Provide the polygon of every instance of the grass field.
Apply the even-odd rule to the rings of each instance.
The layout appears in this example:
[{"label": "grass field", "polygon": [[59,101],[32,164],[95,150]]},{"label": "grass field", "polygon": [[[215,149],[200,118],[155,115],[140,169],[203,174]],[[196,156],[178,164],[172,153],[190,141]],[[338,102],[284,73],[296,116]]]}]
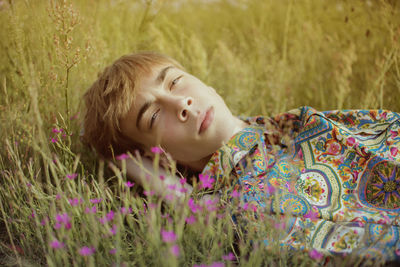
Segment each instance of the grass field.
[{"label": "grass field", "polygon": [[[246,235],[234,226],[224,208],[203,207],[197,212],[187,205],[164,205],[162,199],[150,195],[145,199],[138,195],[139,188],[127,183],[125,172],[113,171],[79,140],[80,126],[84,111],[83,94],[104,67],[122,55],[143,50],[159,51],[177,59],[190,72],[218,90],[234,113],[240,115],[272,114],[305,105],[321,110],[358,108],[400,110],[400,2],[385,0],[227,0],[223,1],[145,0],[128,1],[118,0],[59,0],[0,0],[0,178],[0,265],[34,266],[38,265],[59,266],[188,266],[198,265],[231,266],[307,266],[320,264],[307,251],[289,252],[277,245],[267,249],[257,236],[261,233],[271,235],[277,231],[273,226],[279,218],[272,218],[262,230],[253,226]],[[350,255],[344,258],[332,258],[326,266],[355,266],[369,262]]]}]

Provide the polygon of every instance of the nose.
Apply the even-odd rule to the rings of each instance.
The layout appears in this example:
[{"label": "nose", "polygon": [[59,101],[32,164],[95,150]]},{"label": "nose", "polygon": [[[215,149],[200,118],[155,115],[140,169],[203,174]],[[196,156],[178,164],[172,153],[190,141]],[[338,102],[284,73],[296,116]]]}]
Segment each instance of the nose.
[{"label": "nose", "polygon": [[178,100],[177,113],[178,119],[184,122],[188,119],[189,115],[189,108],[190,110],[192,103],[193,105],[193,99],[194,98],[186,96],[188,97],[183,97],[179,102]]},{"label": "nose", "polygon": [[194,99],[192,97],[188,96],[184,96],[180,95],[181,96],[173,95],[175,96],[167,95],[162,95],[164,96],[160,96],[159,100],[164,103],[163,104],[164,106],[172,112],[175,113],[178,119],[183,122],[187,121],[187,120],[189,116],[190,110],[192,107]]}]

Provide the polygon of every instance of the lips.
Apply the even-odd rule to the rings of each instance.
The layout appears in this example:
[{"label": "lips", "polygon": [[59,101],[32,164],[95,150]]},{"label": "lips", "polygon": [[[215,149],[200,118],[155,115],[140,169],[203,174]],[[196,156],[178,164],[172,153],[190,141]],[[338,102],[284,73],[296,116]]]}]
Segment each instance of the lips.
[{"label": "lips", "polygon": [[214,118],[214,109],[215,108],[211,107],[202,115],[201,119],[201,123],[199,129],[199,134],[200,134],[208,129],[212,122]]}]

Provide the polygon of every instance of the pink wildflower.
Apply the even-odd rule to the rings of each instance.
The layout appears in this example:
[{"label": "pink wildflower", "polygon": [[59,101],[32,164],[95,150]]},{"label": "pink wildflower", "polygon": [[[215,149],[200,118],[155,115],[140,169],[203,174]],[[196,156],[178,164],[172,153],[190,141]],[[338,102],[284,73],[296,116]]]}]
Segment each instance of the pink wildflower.
[{"label": "pink wildflower", "polygon": [[88,256],[92,255],[95,251],[95,248],[91,247],[83,246],[85,247],[80,248],[79,250],[79,254],[83,256]]},{"label": "pink wildflower", "polygon": [[61,198],[61,194],[60,193],[56,195],[56,200],[62,199]]},{"label": "pink wildflower", "polygon": [[185,178],[183,178],[179,180],[180,184],[183,185],[186,183],[187,179]]},{"label": "pink wildflower", "polygon": [[171,184],[167,185],[167,188],[174,191],[175,189],[176,191],[176,185],[174,184]]},{"label": "pink wildflower", "polygon": [[88,213],[86,214],[91,213],[96,213],[97,211],[97,207],[95,206],[91,207],[90,209],[90,207],[86,207],[85,209],[85,213]]},{"label": "pink wildflower", "polygon": [[211,199],[207,199],[205,202],[205,204],[207,208],[208,211],[213,211],[217,210],[216,203],[219,201]]},{"label": "pink wildflower", "polygon": [[57,143],[58,139],[56,138],[51,138],[51,143]]},{"label": "pink wildflower", "polygon": [[186,223],[191,224],[192,224],[196,222],[196,219],[194,215],[190,215],[192,216],[188,217],[185,219]]},{"label": "pink wildflower", "polygon": [[199,177],[201,185],[201,188],[208,188],[212,189],[212,184],[214,181],[214,180],[212,177],[211,179],[209,175],[206,175],[200,174]]},{"label": "pink wildflower", "polygon": [[133,187],[135,183],[133,182],[127,181],[125,184],[125,186],[129,188]]},{"label": "pink wildflower", "polygon": [[114,217],[114,215],[115,215],[113,211],[112,210],[106,214],[106,220],[108,221],[112,221]]},{"label": "pink wildflower", "polygon": [[176,257],[178,257],[180,253],[179,246],[175,244],[176,245],[173,245],[170,249],[171,254],[172,254]]},{"label": "pink wildflower", "polygon": [[111,227],[110,232],[112,235],[116,235],[117,229],[117,225],[114,224],[112,228]]},{"label": "pink wildflower", "polygon": [[243,206],[242,205],[243,210],[247,211],[249,205],[250,204],[246,202]]},{"label": "pink wildflower", "polygon": [[75,199],[69,199],[68,201],[71,206],[77,206],[79,203],[80,202],[78,198],[73,198]]},{"label": "pink wildflower", "polygon": [[115,158],[118,160],[124,160],[129,158],[129,156],[125,153],[119,155]]},{"label": "pink wildflower", "polygon": [[94,204],[100,203],[102,200],[102,198],[97,198],[99,199],[90,199],[90,202]]},{"label": "pink wildflower", "polygon": [[317,260],[321,260],[323,258],[323,254],[314,249],[308,253],[310,254],[309,255],[312,259]]},{"label": "pink wildflower", "polygon": [[160,180],[164,181],[165,180],[165,176],[163,175],[161,175],[159,176]]},{"label": "pink wildflower", "polygon": [[235,188],[235,191],[234,189],[230,195],[234,198],[238,198],[240,195],[240,194]]},{"label": "pink wildflower", "polygon": [[188,189],[183,187],[182,186],[179,190],[179,192],[185,193],[188,192]]},{"label": "pink wildflower", "polygon": [[60,249],[64,247],[64,243],[59,241],[56,239],[54,239],[54,240],[50,242],[50,247],[54,249]]},{"label": "pink wildflower", "polygon": [[286,225],[285,222],[281,222],[279,223],[275,223],[274,226],[276,229],[285,229]]},{"label": "pink wildflower", "polygon": [[63,129],[62,128],[58,129],[57,128],[53,128],[52,131],[54,133],[59,133],[63,132]]},{"label": "pink wildflower", "polygon": [[62,227],[60,226],[64,226],[65,228],[66,229],[70,229],[71,227],[70,219],[67,213],[62,213],[64,214],[57,214],[56,217],[56,223],[54,227],[56,229],[58,229]]},{"label": "pink wildflower", "polygon": [[229,254],[225,255],[222,256],[222,259],[225,260],[232,261],[236,259],[236,258],[232,252],[229,252]]},{"label": "pink wildflower", "polygon": [[151,150],[152,153],[157,154],[161,154],[163,152],[161,148],[159,147],[152,147]]},{"label": "pink wildflower", "polygon": [[131,211],[133,211],[131,207],[127,208],[125,207],[121,207],[120,212],[121,210],[121,213],[125,215],[125,214],[129,214],[133,212]]},{"label": "pink wildflower", "polygon": [[188,205],[192,212],[195,213],[200,210],[201,210],[201,206],[197,205],[191,197],[188,201]]},{"label": "pink wildflower", "polygon": [[116,254],[116,249],[115,248],[110,250],[109,249],[109,253],[113,255]]},{"label": "pink wildflower", "polygon": [[161,230],[161,232],[162,238],[164,242],[169,243],[175,242],[177,238],[174,232],[173,231],[169,231]]},{"label": "pink wildflower", "polygon": [[43,226],[46,225],[46,224],[48,220],[48,218],[46,218],[42,219],[43,220],[39,223]]},{"label": "pink wildflower", "polygon": [[67,174],[67,176],[66,177],[71,180],[75,179],[78,175],[77,173],[73,173],[71,174]]}]

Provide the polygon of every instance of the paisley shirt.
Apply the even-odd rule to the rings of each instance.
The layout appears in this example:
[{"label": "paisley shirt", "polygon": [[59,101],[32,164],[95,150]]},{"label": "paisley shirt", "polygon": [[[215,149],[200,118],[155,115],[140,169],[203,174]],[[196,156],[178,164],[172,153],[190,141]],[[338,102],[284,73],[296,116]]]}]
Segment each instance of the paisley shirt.
[{"label": "paisley shirt", "polygon": [[[243,119],[248,123],[248,127],[234,135],[228,143],[215,152],[201,174],[215,178],[216,189],[226,193],[229,205],[238,207],[231,212],[233,220],[246,232],[252,227],[261,234],[261,238],[267,246],[278,243],[291,249],[315,249],[327,255],[355,253],[363,256],[388,260],[400,260],[400,250],[399,231],[400,217],[400,114],[383,110],[347,110],[319,112],[311,107],[302,107],[270,118],[254,117]],[[273,229],[262,231],[263,227],[273,217],[275,221],[275,228],[282,229],[282,233],[276,236]]]}]

